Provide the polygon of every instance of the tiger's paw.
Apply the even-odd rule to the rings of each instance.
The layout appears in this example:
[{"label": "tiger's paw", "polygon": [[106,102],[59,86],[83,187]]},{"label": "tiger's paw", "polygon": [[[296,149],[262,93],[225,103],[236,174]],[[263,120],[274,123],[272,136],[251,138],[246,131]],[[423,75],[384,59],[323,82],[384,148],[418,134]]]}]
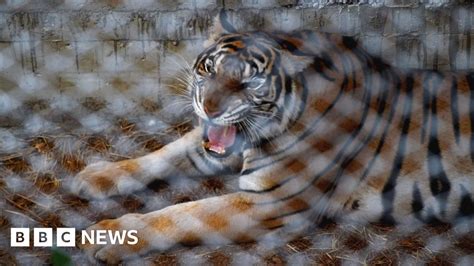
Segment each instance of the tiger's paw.
[{"label": "tiger's paw", "polygon": [[140,218],[143,215],[137,214],[128,214],[116,219],[104,220],[87,228],[86,231],[89,236],[94,235],[95,244],[91,244],[86,241],[80,243],[80,247],[85,253],[88,259],[91,263],[100,262],[108,265],[110,264],[114,265],[119,263],[122,261],[136,258],[150,251],[151,247],[145,238],[145,234],[140,234],[138,231],[144,227]]},{"label": "tiger's paw", "polygon": [[87,198],[103,199],[110,196],[127,194],[145,187],[145,185],[134,177],[138,170],[139,166],[132,160],[124,160],[126,161],[114,162],[100,162],[89,165],[84,169],[75,177],[71,186],[72,192],[82,197]]}]

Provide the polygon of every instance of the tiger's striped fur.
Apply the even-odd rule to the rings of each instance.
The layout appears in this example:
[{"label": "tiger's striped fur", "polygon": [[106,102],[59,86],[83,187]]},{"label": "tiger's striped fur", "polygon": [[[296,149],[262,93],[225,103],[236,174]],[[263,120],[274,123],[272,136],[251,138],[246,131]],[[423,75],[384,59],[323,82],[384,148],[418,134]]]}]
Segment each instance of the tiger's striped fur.
[{"label": "tiger's striped fur", "polygon": [[[177,244],[220,243],[292,237],[324,217],[338,217],[358,222],[382,220],[387,223],[452,221],[456,219],[472,219],[474,211],[473,197],[474,187],[474,73],[458,73],[423,70],[399,70],[366,53],[353,38],[310,31],[300,31],[289,34],[260,32],[237,33],[221,16],[214,30],[214,38],[195,63],[190,87],[195,113],[200,117],[201,125],[183,137],[159,150],[143,157],[114,163],[98,163],[89,166],[76,177],[75,192],[87,197],[103,197],[134,192],[156,178],[171,178],[181,175],[205,177],[214,175],[235,174],[239,181],[239,190],[230,194],[174,205],[148,214],[129,214],[114,220],[102,221],[88,229],[139,229],[139,244],[134,246],[86,246],[86,250],[92,258],[113,262],[153,250],[165,250]],[[237,131],[233,151],[220,156],[203,145],[212,127],[224,127],[234,125]]]}]

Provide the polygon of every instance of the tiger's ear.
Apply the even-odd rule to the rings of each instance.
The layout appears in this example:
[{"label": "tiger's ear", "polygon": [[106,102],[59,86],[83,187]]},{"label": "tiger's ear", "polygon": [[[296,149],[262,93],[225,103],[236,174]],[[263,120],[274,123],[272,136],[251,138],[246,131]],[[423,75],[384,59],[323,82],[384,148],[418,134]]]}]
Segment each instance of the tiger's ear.
[{"label": "tiger's ear", "polygon": [[285,70],[286,73],[291,76],[303,71],[310,65],[313,63],[314,59],[312,56],[299,55],[295,55],[287,51],[283,51],[280,56],[280,59],[281,65]]},{"label": "tiger's ear", "polygon": [[237,31],[231,24],[228,19],[226,11],[225,12],[223,8],[213,20],[213,24],[210,29],[210,34],[208,39],[204,44],[205,48],[213,44],[217,39],[223,35],[227,34],[236,33]]}]

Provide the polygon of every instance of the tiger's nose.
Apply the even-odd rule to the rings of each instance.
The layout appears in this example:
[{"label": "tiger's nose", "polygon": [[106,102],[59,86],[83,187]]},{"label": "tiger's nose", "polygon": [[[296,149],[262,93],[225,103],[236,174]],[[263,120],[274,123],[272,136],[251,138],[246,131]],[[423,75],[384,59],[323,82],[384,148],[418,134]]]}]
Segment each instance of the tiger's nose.
[{"label": "tiger's nose", "polygon": [[210,99],[206,99],[204,102],[203,106],[204,108],[204,112],[211,118],[219,116],[222,112],[219,107],[219,104],[214,101]]}]

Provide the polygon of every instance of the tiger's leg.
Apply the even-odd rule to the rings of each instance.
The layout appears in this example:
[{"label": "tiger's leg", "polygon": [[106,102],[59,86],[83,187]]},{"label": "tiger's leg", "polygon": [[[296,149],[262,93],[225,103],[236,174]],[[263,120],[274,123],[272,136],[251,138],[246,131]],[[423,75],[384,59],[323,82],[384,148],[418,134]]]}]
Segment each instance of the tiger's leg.
[{"label": "tiger's leg", "polygon": [[196,128],[179,139],[167,145],[159,150],[142,157],[116,162],[100,162],[89,165],[74,178],[71,188],[73,192],[83,197],[90,198],[103,198],[114,195],[123,194],[127,194],[143,188],[154,179],[165,179],[169,177],[180,176],[202,176],[215,174],[216,169],[208,169],[205,164],[193,162],[193,158],[198,157],[196,154],[203,151],[201,147],[202,132],[201,128]]},{"label": "tiger's leg", "polygon": [[[129,214],[113,220],[106,220],[90,227],[86,230],[138,230],[138,243],[134,245],[87,245],[83,247],[91,260],[95,259],[109,263],[115,263],[126,258],[139,256],[153,250],[166,250],[177,244],[222,244],[236,242],[245,242],[262,239],[262,237],[268,237],[270,232],[274,232],[290,225],[298,225],[298,231],[305,228],[300,226],[307,220],[301,215],[296,214],[302,208],[306,206],[284,202],[270,203],[274,200],[267,195],[243,192],[234,193],[175,205],[147,214]],[[290,230],[291,234],[300,233]]]}]

